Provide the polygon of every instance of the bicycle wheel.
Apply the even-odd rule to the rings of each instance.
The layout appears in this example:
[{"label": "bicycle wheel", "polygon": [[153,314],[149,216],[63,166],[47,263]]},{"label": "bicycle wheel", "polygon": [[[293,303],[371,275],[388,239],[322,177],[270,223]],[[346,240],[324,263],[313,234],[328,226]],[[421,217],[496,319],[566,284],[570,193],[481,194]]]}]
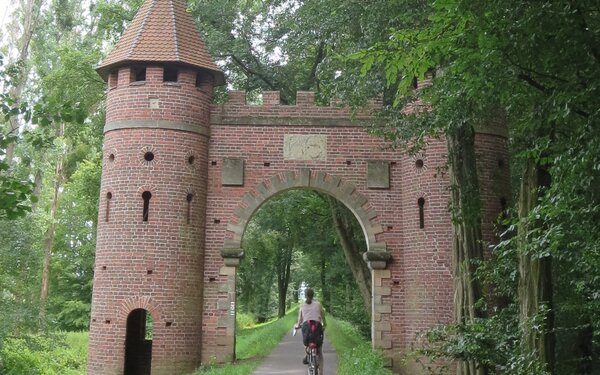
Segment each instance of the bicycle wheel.
[{"label": "bicycle wheel", "polygon": [[318,353],[316,349],[312,349],[311,354],[311,360],[310,364],[312,369],[312,371],[311,375],[319,375],[319,360]]}]

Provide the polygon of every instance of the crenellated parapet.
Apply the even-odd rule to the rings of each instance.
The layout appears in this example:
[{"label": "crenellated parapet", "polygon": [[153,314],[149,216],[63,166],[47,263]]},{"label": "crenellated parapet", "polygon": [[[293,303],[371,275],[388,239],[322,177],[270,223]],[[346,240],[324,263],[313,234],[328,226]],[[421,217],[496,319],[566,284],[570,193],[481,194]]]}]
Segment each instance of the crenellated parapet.
[{"label": "crenellated parapet", "polygon": [[381,98],[369,100],[366,106],[356,111],[345,105],[338,99],[332,99],[328,105],[318,105],[315,100],[315,93],[308,91],[298,91],[296,97],[296,103],[291,105],[281,104],[280,91],[266,91],[262,93],[262,104],[251,104],[247,102],[247,91],[229,91],[229,100],[225,103],[213,106],[211,113],[211,123],[225,125],[290,125],[309,126],[314,123],[313,119],[318,120],[318,125],[341,126],[350,126],[357,125],[362,120],[369,119],[373,117],[375,111],[382,108],[383,104]]}]

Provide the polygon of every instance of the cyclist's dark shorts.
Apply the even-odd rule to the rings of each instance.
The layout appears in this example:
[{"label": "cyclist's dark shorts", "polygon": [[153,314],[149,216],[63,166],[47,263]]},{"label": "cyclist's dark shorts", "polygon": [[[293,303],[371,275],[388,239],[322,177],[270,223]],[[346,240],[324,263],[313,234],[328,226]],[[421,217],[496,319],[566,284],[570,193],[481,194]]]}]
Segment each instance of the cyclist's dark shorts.
[{"label": "cyclist's dark shorts", "polygon": [[312,320],[310,321],[306,321],[302,324],[302,328],[303,342],[305,346],[308,346],[310,342],[316,343],[319,347],[322,345],[324,336],[321,322]]}]

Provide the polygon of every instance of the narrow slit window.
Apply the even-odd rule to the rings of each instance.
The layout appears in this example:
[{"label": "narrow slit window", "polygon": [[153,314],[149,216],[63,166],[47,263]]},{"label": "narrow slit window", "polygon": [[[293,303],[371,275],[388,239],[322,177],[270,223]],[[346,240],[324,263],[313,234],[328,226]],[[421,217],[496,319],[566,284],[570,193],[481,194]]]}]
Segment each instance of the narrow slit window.
[{"label": "narrow slit window", "polygon": [[106,195],[106,206],[105,221],[108,222],[109,222],[110,210],[110,204],[112,197],[112,193],[110,192],[109,191]]},{"label": "narrow slit window", "polygon": [[143,208],[143,221],[147,223],[149,216],[149,210],[150,200],[152,196],[152,195],[149,191],[145,191],[142,195],[143,201],[144,201]]},{"label": "narrow slit window", "polygon": [[193,194],[189,193],[186,198],[187,202],[187,224],[190,224],[191,218],[191,205],[193,198]]},{"label": "narrow slit window", "polygon": [[422,230],[423,229],[425,225],[424,220],[424,211],[425,199],[421,197],[421,198],[418,199],[419,213],[419,226]]},{"label": "narrow slit window", "polygon": [[177,82],[178,80],[178,69],[174,67],[169,66],[165,66],[163,70],[163,81],[166,82]]}]

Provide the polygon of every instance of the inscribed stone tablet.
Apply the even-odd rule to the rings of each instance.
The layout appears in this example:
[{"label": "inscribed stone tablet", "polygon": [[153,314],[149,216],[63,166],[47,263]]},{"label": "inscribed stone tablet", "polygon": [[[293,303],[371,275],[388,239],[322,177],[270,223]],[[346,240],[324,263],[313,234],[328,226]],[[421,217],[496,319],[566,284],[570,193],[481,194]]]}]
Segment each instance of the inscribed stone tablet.
[{"label": "inscribed stone tablet", "polygon": [[326,135],[306,135],[288,134],[284,136],[284,160],[327,160],[327,139]]}]

